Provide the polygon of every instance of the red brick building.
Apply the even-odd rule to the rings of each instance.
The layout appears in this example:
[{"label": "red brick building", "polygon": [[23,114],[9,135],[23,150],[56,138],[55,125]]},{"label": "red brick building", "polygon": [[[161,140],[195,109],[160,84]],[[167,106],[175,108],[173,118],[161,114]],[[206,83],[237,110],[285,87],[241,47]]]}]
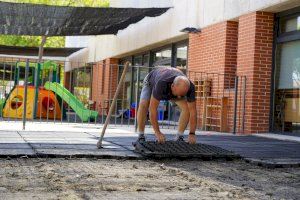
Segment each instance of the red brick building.
[{"label": "red brick building", "polygon": [[[299,132],[300,128],[300,9],[300,3],[293,1],[264,1],[257,3],[250,1],[232,3],[228,2],[207,4],[196,1],[174,1],[169,2],[174,7],[169,12],[155,20],[147,19],[122,31],[115,37],[92,40],[88,46],[104,43],[112,45],[94,52],[92,83],[92,99],[100,104],[103,99],[110,99],[110,92],[115,91],[120,72],[118,67],[108,67],[129,61],[135,66],[142,66],[139,71],[141,82],[149,70],[147,67],[163,66],[180,67],[186,68],[187,74],[196,85],[197,93],[198,125],[200,129],[230,132],[235,131],[242,134],[271,132]],[[136,98],[137,79],[135,80],[137,68],[127,72],[129,77],[124,85],[123,94],[129,103],[134,103]],[[119,1],[112,1],[112,6],[123,6]],[[180,11],[182,12],[182,19],[178,16]],[[140,30],[147,30],[146,33]]]}]

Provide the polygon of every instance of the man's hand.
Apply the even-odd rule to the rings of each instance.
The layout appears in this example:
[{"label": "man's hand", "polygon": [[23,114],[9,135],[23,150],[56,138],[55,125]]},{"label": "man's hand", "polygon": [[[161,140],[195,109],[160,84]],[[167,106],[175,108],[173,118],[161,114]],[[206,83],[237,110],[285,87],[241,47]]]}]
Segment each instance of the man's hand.
[{"label": "man's hand", "polygon": [[160,132],[156,132],[155,135],[157,140],[159,144],[161,144],[165,143],[165,135]]},{"label": "man's hand", "polygon": [[196,135],[194,134],[189,134],[188,139],[189,144],[196,144],[197,140]]}]

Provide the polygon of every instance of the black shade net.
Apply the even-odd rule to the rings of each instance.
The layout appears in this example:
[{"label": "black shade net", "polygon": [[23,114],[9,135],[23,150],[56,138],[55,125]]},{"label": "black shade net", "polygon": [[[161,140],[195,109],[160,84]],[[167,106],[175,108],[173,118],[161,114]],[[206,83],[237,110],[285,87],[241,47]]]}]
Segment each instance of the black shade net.
[{"label": "black shade net", "polygon": [[16,3],[0,2],[0,34],[10,35],[53,36],[64,36],[87,35],[116,34],[120,30],[124,29],[130,25],[135,23],[141,20],[145,17],[156,17],[166,12],[170,8],[102,8],[80,7],[54,6],[35,4]]}]

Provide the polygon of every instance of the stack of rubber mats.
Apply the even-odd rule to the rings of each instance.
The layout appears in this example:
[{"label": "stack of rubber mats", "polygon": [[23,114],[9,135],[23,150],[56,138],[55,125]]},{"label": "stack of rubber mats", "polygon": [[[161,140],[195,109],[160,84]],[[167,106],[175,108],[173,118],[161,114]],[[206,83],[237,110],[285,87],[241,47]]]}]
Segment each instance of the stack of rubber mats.
[{"label": "stack of rubber mats", "polygon": [[235,159],[241,157],[239,155],[227,150],[215,146],[204,144],[200,144],[200,143],[192,145],[186,142],[167,141],[163,144],[160,144],[154,141],[146,141],[144,142],[136,142],[133,144],[135,148],[135,152],[140,154],[143,156],[153,158],[199,158],[204,160],[221,159],[226,159],[230,160]]}]

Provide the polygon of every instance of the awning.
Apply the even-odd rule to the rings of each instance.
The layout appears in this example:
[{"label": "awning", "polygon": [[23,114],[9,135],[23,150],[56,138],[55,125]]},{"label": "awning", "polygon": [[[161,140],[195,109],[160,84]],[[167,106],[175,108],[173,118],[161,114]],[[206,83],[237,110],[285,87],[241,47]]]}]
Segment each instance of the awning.
[{"label": "awning", "polygon": [[[9,55],[13,55],[32,56],[37,56],[38,54],[39,48],[37,47],[28,47],[10,46],[0,45],[0,54]],[[72,54],[82,49],[83,48],[44,48],[44,52],[43,54],[44,56],[55,57],[67,57]]]},{"label": "awning", "polygon": [[44,35],[49,36],[64,36],[87,35],[116,34],[120,30],[124,29],[130,25],[139,21],[145,17],[153,17],[158,16],[166,12],[170,8],[102,8],[80,7],[53,6],[34,4],[14,3],[0,2],[0,34],[13,35],[25,35],[40,36]]}]

